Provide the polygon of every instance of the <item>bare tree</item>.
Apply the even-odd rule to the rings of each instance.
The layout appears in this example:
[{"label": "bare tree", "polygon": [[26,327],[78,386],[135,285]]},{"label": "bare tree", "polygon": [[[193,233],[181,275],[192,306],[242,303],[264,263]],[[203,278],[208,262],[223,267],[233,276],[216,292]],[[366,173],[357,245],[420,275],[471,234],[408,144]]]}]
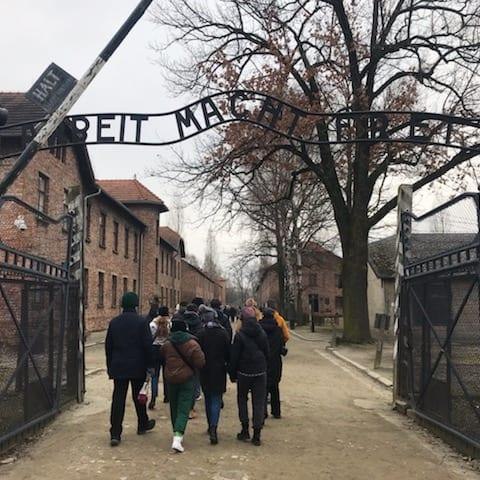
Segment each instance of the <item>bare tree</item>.
[{"label": "bare tree", "polygon": [[203,270],[208,274],[214,278],[220,277],[220,270],[218,264],[218,256],[216,240],[214,232],[211,226],[208,230],[206,245],[206,249],[204,261],[203,266]]},{"label": "bare tree", "polygon": [[[169,29],[170,43],[165,47],[183,45],[185,54],[177,61],[164,62],[176,90],[200,93],[243,87],[271,93],[310,111],[429,110],[472,116],[479,115],[479,87],[480,3],[469,0],[292,0],[226,0],[216,3],[191,0],[171,0],[160,4],[153,20]],[[430,147],[414,148],[399,144],[386,146],[368,142],[371,127],[366,117],[357,116],[348,127],[359,143],[342,147],[325,144],[317,148],[283,141],[248,126],[235,125],[223,130],[223,141],[215,157],[200,159],[194,166],[226,183],[242,171],[253,171],[261,167],[258,154],[250,155],[253,150],[264,151],[260,158],[280,149],[286,149],[297,158],[299,169],[306,168],[319,178],[328,193],[340,236],[343,255],[343,272],[345,340],[360,342],[370,339],[367,302],[368,233],[396,206],[396,199],[387,186],[392,178],[411,178],[414,191],[439,178],[450,170],[475,156],[475,150],[441,151]],[[328,125],[318,118],[305,133],[320,141],[328,141]]]}]

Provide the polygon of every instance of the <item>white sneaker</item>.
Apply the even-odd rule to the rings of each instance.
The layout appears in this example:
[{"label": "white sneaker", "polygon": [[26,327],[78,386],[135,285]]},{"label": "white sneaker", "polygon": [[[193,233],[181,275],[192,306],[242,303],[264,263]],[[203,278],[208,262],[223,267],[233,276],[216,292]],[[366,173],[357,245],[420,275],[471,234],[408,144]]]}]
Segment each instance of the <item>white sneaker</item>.
[{"label": "white sneaker", "polygon": [[183,453],[184,452],[184,448],[182,444],[183,438],[183,436],[174,436],[173,439],[172,446],[171,448],[177,452],[179,453]]}]

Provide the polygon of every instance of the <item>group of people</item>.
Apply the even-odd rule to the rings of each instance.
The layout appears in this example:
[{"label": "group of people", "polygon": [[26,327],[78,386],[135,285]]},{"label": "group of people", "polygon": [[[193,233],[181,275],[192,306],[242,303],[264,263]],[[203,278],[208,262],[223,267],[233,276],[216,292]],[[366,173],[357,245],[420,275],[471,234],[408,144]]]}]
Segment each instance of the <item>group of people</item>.
[{"label": "group of people", "polygon": [[[155,427],[155,420],[149,419],[146,405],[138,399],[146,379],[151,379],[151,397],[148,408],[154,410],[158,395],[160,374],[163,379],[164,403],[169,403],[173,434],[172,449],[180,453],[184,451],[183,440],[188,421],[196,416],[195,405],[203,392],[210,444],[218,444],[217,430],[227,385],[227,375],[237,386],[237,403],[241,429],[237,436],[240,441],[250,441],[257,446],[261,445],[261,431],[268,414],[267,407],[269,398],[273,418],[282,418],[279,386],[282,373],[282,357],[287,354],[286,344],[290,335],[286,321],[270,302],[266,308],[260,310],[254,299],[248,299],[244,307],[239,310],[239,326],[232,322],[231,309],[223,309],[219,299],[213,299],[209,305],[202,298],[194,298],[190,304],[182,302],[170,318],[169,308],[159,305],[158,299],[154,298],[147,319],[137,314],[138,296],[131,291],[122,296],[122,313],[110,321],[105,343],[107,371],[114,384],[112,400],[110,437],[112,446],[120,445],[127,392],[130,384],[138,421],[137,434],[141,435]],[[248,403],[249,392],[252,400],[253,419],[250,426]]]}]

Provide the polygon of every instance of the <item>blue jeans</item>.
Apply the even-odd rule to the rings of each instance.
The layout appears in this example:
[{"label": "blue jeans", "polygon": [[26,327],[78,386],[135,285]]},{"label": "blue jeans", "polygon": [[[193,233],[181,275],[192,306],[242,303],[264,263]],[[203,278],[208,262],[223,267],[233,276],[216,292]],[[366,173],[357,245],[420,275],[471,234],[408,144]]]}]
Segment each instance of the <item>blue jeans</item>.
[{"label": "blue jeans", "polygon": [[218,425],[222,403],[222,394],[204,392],[206,414],[209,427],[215,427]]}]

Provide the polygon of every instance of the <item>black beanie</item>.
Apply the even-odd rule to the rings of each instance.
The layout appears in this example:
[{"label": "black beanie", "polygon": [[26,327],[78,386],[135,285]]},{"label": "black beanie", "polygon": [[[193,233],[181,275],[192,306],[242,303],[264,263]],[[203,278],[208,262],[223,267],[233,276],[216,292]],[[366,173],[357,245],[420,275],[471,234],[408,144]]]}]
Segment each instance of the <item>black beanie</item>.
[{"label": "black beanie", "polygon": [[179,332],[177,331],[187,332],[188,328],[187,323],[184,321],[180,319],[175,319],[172,321],[171,330],[169,331],[174,332]]},{"label": "black beanie", "polygon": [[164,306],[160,306],[158,310],[158,315],[161,316],[169,316],[169,311],[168,307]]},{"label": "black beanie", "polygon": [[121,307],[124,309],[133,309],[137,307],[139,303],[138,296],[135,292],[126,292],[122,297],[121,303]]}]

